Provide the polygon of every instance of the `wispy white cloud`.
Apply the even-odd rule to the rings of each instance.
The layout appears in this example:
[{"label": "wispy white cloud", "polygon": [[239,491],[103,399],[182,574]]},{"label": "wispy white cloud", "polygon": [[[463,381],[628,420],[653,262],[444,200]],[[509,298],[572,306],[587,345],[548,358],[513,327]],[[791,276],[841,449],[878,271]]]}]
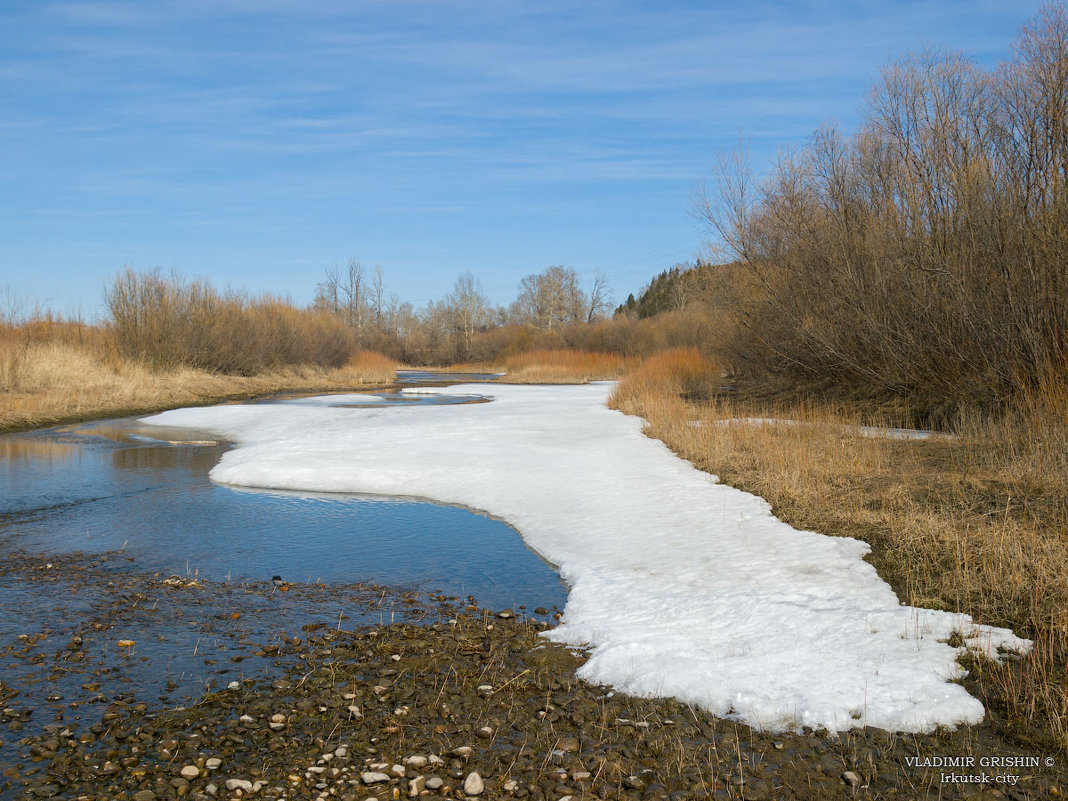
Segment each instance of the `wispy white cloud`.
[{"label": "wispy white cloud", "polygon": [[[1005,56],[1014,31],[1039,5],[1039,0],[904,0],[900,3],[787,0],[639,2],[635,0],[318,0],[185,0],[42,2],[0,6],[0,215],[0,252],[30,253],[44,235],[93,242],[116,259],[131,238],[166,253],[189,253],[189,229],[211,233],[212,248],[232,253],[261,240],[275,243],[254,259],[261,264],[286,241],[295,249],[307,246],[309,231],[324,242],[358,241],[383,253],[409,253],[412,225],[421,225],[441,239],[438,252],[477,254],[475,240],[525,236],[519,221],[538,219],[544,244],[608,237],[589,249],[614,253],[621,236],[635,250],[639,236],[657,253],[701,244],[685,212],[693,184],[740,131],[753,140],[757,159],[800,140],[829,118],[855,126],[867,87],[889,58],[928,43],[966,50],[988,65]],[[518,238],[507,250],[543,252]]]}]

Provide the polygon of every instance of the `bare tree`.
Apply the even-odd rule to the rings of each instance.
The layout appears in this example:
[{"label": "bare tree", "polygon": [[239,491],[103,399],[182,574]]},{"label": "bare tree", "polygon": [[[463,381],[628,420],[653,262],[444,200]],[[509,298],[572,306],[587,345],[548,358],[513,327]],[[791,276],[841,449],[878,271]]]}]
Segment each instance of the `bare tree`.
[{"label": "bare tree", "polygon": [[378,329],[382,329],[385,293],[384,270],[380,265],[376,265],[372,274],[372,278],[370,298],[371,304],[375,317],[375,324]]},{"label": "bare tree", "polygon": [[366,300],[364,293],[365,270],[360,260],[354,258],[349,261],[346,271],[342,277],[341,292],[341,299],[346,321],[352,329],[358,333],[362,330],[364,322]]},{"label": "bare tree", "polygon": [[607,274],[602,270],[598,269],[594,274],[594,279],[589,293],[586,322],[591,323],[607,316],[611,307],[612,297],[611,291],[607,284]]},{"label": "bare tree", "polygon": [[577,273],[573,269],[560,266],[550,266],[541,273],[527,276],[521,281],[519,294],[512,307],[513,315],[518,321],[550,332],[565,324],[586,320],[589,313],[588,301],[581,289]]},{"label": "bare tree", "polygon": [[474,334],[489,324],[492,313],[489,302],[482,290],[480,282],[468,270],[457,278],[452,292],[446,297],[444,305],[448,319],[448,328],[458,338],[460,358],[469,358],[471,351],[471,345]]},{"label": "bare tree", "polygon": [[751,230],[750,219],[754,202],[753,191],[754,179],[747,146],[741,138],[733,150],[717,154],[715,177],[715,190],[710,192],[706,186],[699,186],[692,213],[709,227],[728,251],[738,258],[749,261],[750,244],[749,239]]},{"label": "bare tree", "polygon": [[341,310],[340,293],[341,279],[340,270],[336,265],[326,269],[324,280],[317,284],[314,305],[316,309],[340,316]]}]

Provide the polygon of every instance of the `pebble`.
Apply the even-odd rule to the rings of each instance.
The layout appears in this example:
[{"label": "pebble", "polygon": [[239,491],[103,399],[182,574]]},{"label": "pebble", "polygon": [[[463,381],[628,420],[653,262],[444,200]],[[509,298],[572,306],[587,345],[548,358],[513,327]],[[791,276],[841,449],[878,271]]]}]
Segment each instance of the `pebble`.
[{"label": "pebble", "polygon": [[[874,797],[902,796],[907,785],[916,798],[939,792],[938,778],[904,768],[902,754],[936,752],[1017,753],[1017,746],[1002,744],[986,724],[940,735],[896,738],[874,730],[857,730],[833,739],[817,733],[764,735],[669,700],[638,699],[586,685],[573,674],[582,657],[537,639],[542,625],[498,618],[491,633],[481,609],[476,616],[457,615],[452,627],[444,613],[431,625],[384,625],[374,633],[310,629],[306,644],[286,636],[283,648],[292,668],[280,662],[262,678],[245,680],[239,693],[211,693],[195,714],[137,702],[108,689],[108,678],[83,672],[66,698],[83,703],[78,733],[63,733],[63,720],[41,726],[0,683],[0,733],[33,726],[25,755],[52,762],[23,777],[21,797],[124,797],[130,801],[221,801],[296,798],[355,801],[375,794],[383,801],[508,797],[521,801],[560,801],[564,798],[625,797],[627,801],[692,801],[706,797],[692,788],[710,787],[711,798],[738,797],[769,801],[784,787],[799,788],[798,801],[848,796],[862,790]],[[1037,775],[1025,795],[1049,798],[1064,772]],[[116,662],[132,663],[107,635],[92,635]],[[971,787],[941,787],[943,801],[962,801],[975,795]],[[75,690],[83,681],[85,693],[99,694],[96,708]],[[266,784],[226,776],[260,776]],[[408,706],[403,723],[390,713]],[[65,630],[57,642],[75,642]],[[476,771],[483,788],[474,794]],[[272,722],[286,731],[270,734]],[[370,787],[362,779],[379,773]],[[147,636],[139,635],[139,656]],[[734,783],[741,769],[745,784]]]},{"label": "pebble", "polygon": [[362,771],[360,778],[364,785],[372,785],[387,782],[391,779],[388,774],[376,771]]},{"label": "pebble", "polygon": [[410,780],[408,784],[408,795],[412,798],[418,797],[427,787],[427,779],[423,776],[417,776]]},{"label": "pebble", "polygon": [[484,791],[485,787],[484,781],[478,772],[470,772],[464,781],[463,788],[464,793],[469,796],[475,796],[479,795]]}]

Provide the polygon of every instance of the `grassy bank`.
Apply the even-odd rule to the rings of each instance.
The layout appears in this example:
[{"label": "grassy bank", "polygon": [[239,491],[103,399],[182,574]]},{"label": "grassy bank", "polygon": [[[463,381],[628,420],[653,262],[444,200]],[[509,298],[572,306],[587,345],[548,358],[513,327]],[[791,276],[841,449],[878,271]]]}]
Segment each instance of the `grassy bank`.
[{"label": "grassy bank", "polygon": [[[1068,413],[1068,394],[1052,389],[1026,399],[999,417],[965,416],[952,436],[913,440],[874,436],[856,426],[875,423],[900,424],[897,420],[878,420],[873,409],[830,407],[816,398],[765,399],[722,387],[721,371],[694,351],[670,351],[647,360],[626,375],[612,402],[618,409],[648,419],[647,433],[665,442],[677,454],[734,486],[767,498],[777,516],[796,527],[861,539],[872,545],[871,561],[905,603],[963,612],[984,623],[1007,626],[1036,642],[1032,653],[1016,663],[970,662],[969,690],[984,700],[992,726],[1014,740],[1068,753]],[[751,417],[798,421],[802,424],[755,424]]]},{"label": "grassy bank", "polygon": [[39,341],[11,339],[0,347],[0,431],[20,430],[96,418],[145,413],[176,407],[249,397],[282,391],[349,390],[383,386],[393,382],[396,363],[370,351],[356,354],[342,367],[286,365],[247,375],[226,375],[192,367],[152,368],[111,351],[101,339],[92,337],[79,342],[52,337]]}]

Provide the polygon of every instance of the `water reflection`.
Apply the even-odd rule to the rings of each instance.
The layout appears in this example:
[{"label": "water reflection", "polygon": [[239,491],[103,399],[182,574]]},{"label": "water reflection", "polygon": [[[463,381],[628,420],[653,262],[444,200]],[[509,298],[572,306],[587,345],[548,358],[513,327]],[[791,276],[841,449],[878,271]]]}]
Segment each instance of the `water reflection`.
[{"label": "water reflection", "polygon": [[457,372],[440,370],[397,370],[396,379],[399,384],[406,385],[434,385],[464,383],[479,383],[495,381],[504,375],[503,373]]},{"label": "water reflection", "polygon": [[[135,560],[131,569],[198,575],[214,579],[258,580],[278,573],[297,581],[362,582],[414,587],[465,596],[472,593],[487,607],[562,607],[566,592],[554,570],[526,547],[518,533],[500,521],[462,509],[415,500],[345,495],[298,495],[275,492],[251,492],[213,484],[207,476],[229,444],[211,444],[212,433],[140,425],[134,420],[113,420],[0,437],[0,545],[44,553],[122,550]],[[333,403],[329,398],[286,401],[296,403]]]},{"label": "water reflection", "polygon": [[0,460],[27,462],[31,460],[48,463],[69,460],[75,457],[77,451],[82,443],[78,441],[65,442],[59,439],[29,438],[16,439],[0,437]]}]

